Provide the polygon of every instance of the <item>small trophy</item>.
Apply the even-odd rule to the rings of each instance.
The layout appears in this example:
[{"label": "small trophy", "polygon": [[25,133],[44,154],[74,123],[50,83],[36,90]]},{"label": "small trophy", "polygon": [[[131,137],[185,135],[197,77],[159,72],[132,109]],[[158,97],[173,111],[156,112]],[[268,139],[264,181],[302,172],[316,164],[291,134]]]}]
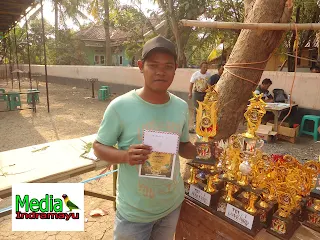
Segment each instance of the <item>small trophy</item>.
[{"label": "small trophy", "polygon": [[281,239],[290,239],[293,235],[295,231],[300,225],[298,221],[297,214],[296,205],[297,207],[296,197],[295,199],[296,194],[295,190],[287,184],[283,185],[283,183],[277,186],[277,197],[279,205],[279,209],[277,210],[273,216],[271,226],[267,231],[273,235]]},{"label": "small trophy", "polygon": [[312,161],[308,161],[305,165],[312,177],[312,188],[313,188],[310,195],[309,204],[306,204],[305,210],[303,216],[304,219],[303,224],[318,232],[320,232],[320,163],[318,162]]},{"label": "small trophy", "polygon": [[276,200],[275,191],[275,186],[271,180],[268,176],[270,169],[265,163],[265,160],[262,158],[254,165],[253,172],[252,187],[255,189],[261,189],[260,198],[256,205],[257,208],[260,214],[260,221],[263,227],[267,228],[271,225],[272,217],[275,212],[278,208],[278,204]]}]

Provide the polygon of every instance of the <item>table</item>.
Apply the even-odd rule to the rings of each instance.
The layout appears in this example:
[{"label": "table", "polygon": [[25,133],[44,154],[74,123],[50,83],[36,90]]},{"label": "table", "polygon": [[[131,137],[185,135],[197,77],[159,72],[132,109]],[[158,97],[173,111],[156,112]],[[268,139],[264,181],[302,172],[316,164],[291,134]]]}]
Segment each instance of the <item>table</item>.
[{"label": "table", "polygon": [[[274,131],[277,132],[278,130],[279,118],[281,114],[282,111],[290,109],[290,104],[282,103],[267,103],[266,108],[265,106],[266,111],[272,112],[274,115]],[[292,104],[292,108],[299,106],[296,104]]]},{"label": "table", "polygon": [[[8,173],[11,175],[2,176],[1,171],[0,172],[0,198],[5,198],[11,196],[12,190],[12,185],[15,183],[20,183],[31,182],[35,183],[56,182],[91,171],[101,169],[107,167],[108,163],[105,161],[96,161],[79,157],[84,152],[83,148],[86,142],[93,142],[96,136],[95,134],[89,136],[67,140],[61,140],[53,142],[41,144],[3,152],[0,152],[0,170]],[[87,191],[88,195],[96,194]]]},{"label": "table", "polygon": [[[185,199],[182,205],[179,222],[178,222],[176,230],[175,240],[277,240],[279,239],[268,233],[263,229],[254,237],[251,236],[225,221],[217,216],[202,208],[188,199]],[[290,240],[316,240],[320,239],[320,234],[302,225],[301,225],[294,235]]]},{"label": "table", "polygon": [[[39,94],[41,92],[37,90],[38,91],[22,92],[12,92],[0,93],[0,96],[2,96],[6,95],[8,97],[9,105],[10,107],[10,98],[9,96],[13,94],[17,94],[17,93],[21,95],[22,94],[31,94],[32,96],[32,108],[28,108],[34,110],[32,111],[36,113],[36,107],[35,94]],[[19,110],[23,110],[22,108]]]}]

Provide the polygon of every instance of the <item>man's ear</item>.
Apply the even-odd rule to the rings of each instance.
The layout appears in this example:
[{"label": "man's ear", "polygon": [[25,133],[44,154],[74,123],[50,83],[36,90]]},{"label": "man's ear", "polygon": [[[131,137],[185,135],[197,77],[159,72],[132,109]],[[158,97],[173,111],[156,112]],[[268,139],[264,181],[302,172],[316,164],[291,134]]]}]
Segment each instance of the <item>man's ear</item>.
[{"label": "man's ear", "polygon": [[143,70],[144,62],[142,60],[138,60],[138,62],[137,63],[141,73],[143,72]]}]

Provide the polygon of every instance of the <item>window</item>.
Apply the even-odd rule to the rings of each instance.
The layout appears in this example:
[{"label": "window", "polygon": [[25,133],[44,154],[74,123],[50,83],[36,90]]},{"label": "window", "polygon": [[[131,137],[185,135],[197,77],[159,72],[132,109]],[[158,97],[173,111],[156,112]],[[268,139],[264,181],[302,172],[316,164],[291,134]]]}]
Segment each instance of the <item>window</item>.
[{"label": "window", "polygon": [[105,57],[104,56],[100,56],[100,62],[103,66],[105,63]]},{"label": "window", "polygon": [[123,57],[121,56],[119,57],[119,61],[120,63],[118,64],[123,65]]}]

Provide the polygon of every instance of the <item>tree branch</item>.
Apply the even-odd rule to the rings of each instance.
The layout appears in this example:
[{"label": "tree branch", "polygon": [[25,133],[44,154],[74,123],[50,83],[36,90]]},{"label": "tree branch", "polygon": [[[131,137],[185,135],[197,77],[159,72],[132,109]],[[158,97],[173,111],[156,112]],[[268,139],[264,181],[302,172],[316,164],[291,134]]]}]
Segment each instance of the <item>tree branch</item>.
[{"label": "tree branch", "polygon": [[287,0],[282,17],[281,17],[279,22],[282,23],[286,23],[290,21],[292,15],[293,9],[293,4],[292,0]]}]

